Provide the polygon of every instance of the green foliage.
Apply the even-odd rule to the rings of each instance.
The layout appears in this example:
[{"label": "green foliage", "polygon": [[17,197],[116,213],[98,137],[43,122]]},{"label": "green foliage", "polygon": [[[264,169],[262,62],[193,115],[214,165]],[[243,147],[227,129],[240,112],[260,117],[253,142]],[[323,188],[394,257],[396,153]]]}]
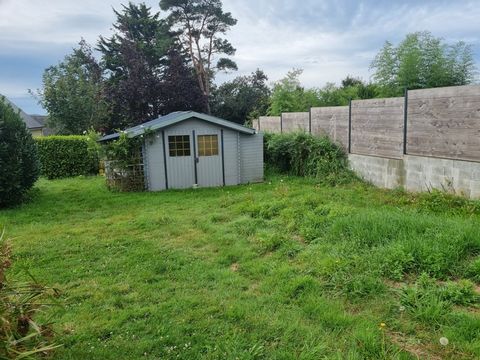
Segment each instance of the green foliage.
[{"label": "green foliage", "polygon": [[338,87],[331,83],[329,83],[324,87],[318,91],[320,106],[344,106],[348,105],[350,100],[369,99],[378,97],[378,87],[376,84],[368,83],[368,84],[359,79],[348,76],[342,82],[342,86]]},{"label": "green foliage", "polygon": [[59,134],[68,135],[79,135],[91,128],[101,129],[104,125],[109,114],[109,105],[104,93],[104,85],[102,77],[102,69],[94,57],[91,48],[82,40],[77,48],[60,63],[46,69],[43,75],[43,89],[38,92],[42,106],[48,111],[48,125]]},{"label": "green foliage", "polygon": [[104,145],[105,158],[109,161],[114,161],[123,167],[126,167],[131,165],[140,163],[141,157],[141,149],[143,140],[143,136],[133,137],[129,137],[125,132],[121,132],[119,138]]},{"label": "green foliage", "polygon": [[429,192],[419,194],[417,201],[420,207],[429,211],[441,213],[464,214],[480,214],[480,201],[470,200],[466,197],[435,189],[433,189]]},{"label": "green foliage", "polygon": [[471,45],[460,42],[452,45],[445,43],[443,39],[434,37],[430,32],[417,32],[408,35],[396,48],[391,42],[386,42],[382,50],[378,54],[370,66],[375,70],[374,79],[381,87],[380,96],[399,96],[403,94],[404,88],[412,89],[431,88],[435,87],[465,85],[471,83],[474,79],[476,68]]},{"label": "green foliage", "polygon": [[144,136],[148,137],[151,136],[150,130],[146,129],[145,134],[137,137],[130,138],[125,132],[121,132],[119,138],[104,145],[103,150],[106,161],[106,171],[107,183],[108,189],[127,192],[132,191],[141,191],[145,190],[144,173],[142,166],[142,145]]},{"label": "green foliage", "polygon": [[299,112],[308,111],[310,107],[319,106],[320,104],[316,90],[305,90],[301,85],[299,78],[303,71],[300,69],[294,69],[288,72],[284,78],[274,84],[270,102],[270,106],[268,110],[268,115],[277,116],[284,112]]},{"label": "green foliage", "polygon": [[39,324],[36,319],[40,314],[45,312],[51,305],[57,295],[57,291],[43,286],[33,279],[28,284],[8,277],[6,272],[12,265],[12,256],[10,247],[2,232],[0,234],[0,359],[42,358],[58,347],[52,343],[53,337],[52,324],[45,321]]},{"label": "green foliage", "polygon": [[288,134],[265,134],[265,160],[268,165],[279,171],[298,176],[307,176],[314,177],[323,182],[331,184],[337,184],[346,183],[356,178],[348,167],[348,161],[345,153],[339,145],[335,144],[326,137],[318,138],[306,133],[290,133]]},{"label": "green foliage", "polygon": [[240,76],[229,82],[223,84],[213,91],[212,108],[212,112],[214,115],[243,125],[249,120],[253,119],[266,114],[269,104],[270,94],[270,90],[266,83],[268,79],[262,70],[258,70],[254,72],[249,76]]},{"label": "green foliage", "polygon": [[236,50],[228,40],[223,37],[231,27],[236,25],[237,21],[230,12],[224,12],[221,0],[160,0],[161,9],[169,12],[168,21],[179,34],[178,41],[183,48],[183,52],[188,55],[197,76],[199,88],[204,96],[207,112],[210,112],[210,87],[216,73],[220,71],[237,70],[236,62],[227,57],[219,58],[218,55],[233,56]]},{"label": "green foliage", "polygon": [[[168,72],[170,60],[168,54],[175,41],[168,22],[144,3],[136,4],[130,1],[127,5],[122,5],[122,11],[114,11],[116,19],[113,25],[114,33],[109,39],[101,36],[98,42],[98,49],[102,55],[102,62],[108,75],[106,82],[106,96],[112,107],[112,113],[108,123],[105,127],[109,131],[119,128],[131,127],[155,118],[162,114],[162,107],[171,94],[164,94],[162,77]],[[171,87],[165,90],[172,91]]]},{"label": "green foliage", "polygon": [[11,206],[20,203],[24,198],[27,192],[31,189],[38,177],[39,173],[39,165],[36,146],[31,134],[26,127],[19,114],[15,112],[10,105],[6,103],[4,98],[0,98],[0,207]]},{"label": "green foliage", "polygon": [[445,320],[445,316],[449,313],[453,305],[461,305],[466,306],[478,303],[480,298],[479,294],[475,293],[473,283],[466,280],[458,282],[448,282],[444,284],[438,284],[435,279],[430,277],[426,274],[421,274],[413,286],[409,286],[402,289],[401,298],[401,303],[411,315],[423,322],[433,325],[437,325]]},{"label": "green foliage", "polygon": [[70,135],[72,136],[50,136],[36,139],[41,167],[41,171],[42,175],[50,179],[79,176],[82,175],[93,175],[98,173],[99,163],[98,147],[95,142],[96,140],[86,136]]},{"label": "green foliage", "polygon": [[311,107],[334,106],[347,106],[350,100],[363,99],[369,99],[378,97],[379,93],[378,85],[371,83],[365,83],[360,79],[348,76],[343,80],[341,86],[337,86],[333,83],[329,83],[320,89],[306,89],[302,87],[299,78],[304,70],[295,69],[286,74],[285,78],[274,84],[273,90],[270,101],[270,106],[268,110],[268,115],[277,116],[284,112],[307,112]]},{"label": "green foliage", "polygon": [[[0,212],[0,223],[8,223],[16,245],[14,271],[30,265],[35,275],[49,283],[61,283],[69,299],[68,311],[54,313],[51,308],[44,316],[55,314],[57,341],[64,344],[55,354],[59,359],[159,358],[163,359],[230,358],[251,359],[255,353],[259,358],[352,359],[413,359],[420,358],[473,359],[480,357],[480,332],[477,300],[471,292],[471,283],[460,280],[470,276],[470,267],[480,255],[478,229],[480,214],[430,210],[409,194],[383,190],[358,182],[336,187],[324,186],[314,179],[271,173],[264,183],[217,189],[202,189],[153,193],[111,193],[105,187],[103,178],[77,178],[54,181],[40,180],[35,202],[19,208]],[[449,346],[439,346],[439,339],[444,335],[451,341]],[[386,271],[390,265],[398,267],[395,272]],[[47,214],[39,223],[37,214]]]}]

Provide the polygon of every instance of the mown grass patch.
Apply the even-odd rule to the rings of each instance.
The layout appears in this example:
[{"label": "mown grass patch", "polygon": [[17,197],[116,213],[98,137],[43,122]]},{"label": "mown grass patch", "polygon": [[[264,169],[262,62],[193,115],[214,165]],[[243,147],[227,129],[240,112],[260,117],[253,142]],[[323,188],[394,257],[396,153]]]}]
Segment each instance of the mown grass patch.
[{"label": "mown grass patch", "polygon": [[[480,356],[480,317],[478,311],[480,236],[478,203],[439,194],[416,195],[378,190],[359,182],[333,187],[321,185],[314,179],[269,175],[266,183],[228,188],[129,194],[107,192],[102,178],[82,178],[52,181],[40,180],[34,201],[18,208],[0,212],[0,221],[13,239],[15,274],[26,266],[42,282],[62,289],[66,304],[64,309],[54,314],[62,348],[55,353],[57,359],[116,359],[120,358],[173,359],[264,359],[415,359],[417,355],[423,358],[472,359]],[[439,345],[441,336],[449,339],[449,346]]]}]

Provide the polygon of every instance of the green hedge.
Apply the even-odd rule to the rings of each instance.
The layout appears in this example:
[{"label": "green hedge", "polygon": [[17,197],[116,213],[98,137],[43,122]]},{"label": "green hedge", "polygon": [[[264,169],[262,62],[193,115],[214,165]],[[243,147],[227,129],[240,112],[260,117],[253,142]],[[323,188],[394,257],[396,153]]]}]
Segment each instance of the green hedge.
[{"label": "green hedge", "polygon": [[0,96],[0,208],[4,207],[17,205],[26,198],[27,193],[31,189],[38,177],[39,171],[39,165],[35,143],[25,124],[18,113]]},{"label": "green hedge", "polygon": [[341,147],[333,142],[327,137],[316,137],[303,132],[296,133],[276,134],[266,133],[264,137],[265,162],[267,166],[278,172],[299,176],[303,176],[314,177],[323,182],[333,185],[351,182],[357,179],[353,172],[349,169],[347,156]]},{"label": "green hedge", "polygon": [[92,144],[92,140],[85,136],[47,136],[49,137],[37,138],[38,152],[41,165],[41,171],[42,175],[50,179],[70,177],[85,175],[93,175],[98,173],[99,163],[99,158],[96,145]]}]

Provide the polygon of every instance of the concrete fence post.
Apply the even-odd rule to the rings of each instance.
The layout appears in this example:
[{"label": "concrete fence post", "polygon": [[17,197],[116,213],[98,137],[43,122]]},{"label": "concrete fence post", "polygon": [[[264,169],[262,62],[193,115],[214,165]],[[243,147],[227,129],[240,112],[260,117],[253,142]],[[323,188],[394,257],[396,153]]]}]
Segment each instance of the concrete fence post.
[{"label": "concrete fence post", "polygon": [[352,101],[350,98],[349,103],[349,110],[348,129],[348,153],[351,154],[352,152]]},{"label": "concrete fence post", "polygon": [[407,156],[407,152],[408,132],[408,89],[406,86],[405,90],[404,99],[404,117],[403,136],[403,154]]}]

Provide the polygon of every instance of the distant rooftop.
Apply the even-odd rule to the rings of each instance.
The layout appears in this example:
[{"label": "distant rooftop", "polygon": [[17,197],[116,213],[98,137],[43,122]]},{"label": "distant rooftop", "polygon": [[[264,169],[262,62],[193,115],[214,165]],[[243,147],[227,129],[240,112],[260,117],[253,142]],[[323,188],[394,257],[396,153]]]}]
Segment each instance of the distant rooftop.
[{"label": "distant rooftop", "polygon": [[0,99],[4,99],[6,103],[10,105],[16,112],[19,112],[20,116],[27,126],[28,129],[33,130],[37,129],[41,129],[45,126],[44,123],[44,119],[40,122],[39,115],[33,116],[26,113],[7,98],[4,96],[0,94]]}]

